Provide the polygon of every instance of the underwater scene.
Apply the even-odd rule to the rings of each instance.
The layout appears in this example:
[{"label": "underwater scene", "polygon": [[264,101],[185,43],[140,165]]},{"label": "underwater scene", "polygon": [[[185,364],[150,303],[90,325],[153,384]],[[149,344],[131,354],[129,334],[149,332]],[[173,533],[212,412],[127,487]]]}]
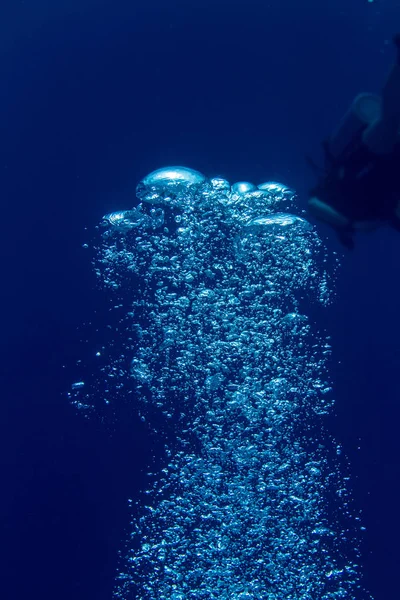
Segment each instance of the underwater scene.
[{"label": "underwater scene", "polygon": [[400,526],[397,514],[400,485],[398,263],[400,247],[400,5],[391,0],[276,2],[161,2],[137,3],[84,0],[63,5],[27,1],[2,6],[3,130],[3,321],[2,366],[3,399],[2,472],[2,599],[81,600],[383,600],[397,598]]}]

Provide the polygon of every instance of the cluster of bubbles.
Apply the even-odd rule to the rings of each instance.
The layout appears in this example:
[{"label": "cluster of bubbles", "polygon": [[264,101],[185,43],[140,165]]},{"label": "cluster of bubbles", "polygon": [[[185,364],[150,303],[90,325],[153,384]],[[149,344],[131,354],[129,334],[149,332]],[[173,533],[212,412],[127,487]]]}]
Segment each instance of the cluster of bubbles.
[{"label": "cluster of bubbles", "polygon": [[[330,351],[329,338],[317,330],[307,311],[312,301],[326,306],[329,296],[322,245],[314,229],[304,218],[292,214],[295,193],[281,184],[270,182],[257,186],[243,181],[232,186],[222,178],[207,179],[195,170],[178,167],[157,170],[137,185],[138,205],[133,209],[104,216],[95,268],[103,285],[116,291],[126,305],[117,329],[124,349],[104,370],[104,378],[134,397],[143,421],[162,423],[165,443],[162,469],[151,477],[138,509],[124,563],[118,577],[114,598],[146,600],[328,600],[354,598],[360,593],[357,538],[358,517],[353,515],[345,480],[337,464],[339,449],[324,429],[323,423],[333,404],[331,389],[326,380],[326,361]],[[78,383],[75,402],[82,392]]]}]

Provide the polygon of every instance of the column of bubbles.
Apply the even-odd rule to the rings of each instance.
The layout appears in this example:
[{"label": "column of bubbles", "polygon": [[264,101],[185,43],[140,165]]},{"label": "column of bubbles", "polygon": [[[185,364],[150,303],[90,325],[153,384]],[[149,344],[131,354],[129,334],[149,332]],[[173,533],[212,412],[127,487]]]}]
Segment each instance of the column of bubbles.
[{"label": "column of bubbles", "polygon": [[[332,407],[332,395],[325,372],[330,340],[318,331],[308,313],[313,303],[328,304],[329,296],[322,245],[308,221],[292,213],[295,194],[284,186],[270,181],[257,187],[244,181],[230,186],[226,179],[207,179],[196,171],[176,166],[151,173],[137,187],[138,204],[134,209],[105,216],[102,226],[102,239],[97,249],[97,271],[102,284],[114,290],[127,306],[117,328],[123,350],[103,371],[108,386],[122,386],[125,394],[133,397],[143,420],[155,424],[164,448],[160,472],[153,474],[138,506],[124,563],[117,578],[114,598],[146,600],[330,600],[364,598],[358,571],[358,517],[353,515],[344,476],[337,465],[337,446],[324,429],[324,422]],[[77,404],[82,390],[78,387],[74,393]]]}]

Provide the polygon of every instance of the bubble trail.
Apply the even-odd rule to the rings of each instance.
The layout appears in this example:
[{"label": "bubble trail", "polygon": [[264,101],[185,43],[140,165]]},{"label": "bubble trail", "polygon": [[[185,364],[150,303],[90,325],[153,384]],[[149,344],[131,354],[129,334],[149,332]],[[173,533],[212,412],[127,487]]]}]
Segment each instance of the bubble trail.
[{"label": "bubble trail", "polygon": [[96,268],[103,285],[116,290],[129,306],[118,328],[124,351],[104,371],[104,375],[133,395],[144,419],[162,421],[165,444],[162,468],[143,495],[124,562],[118,576],[114,597],[125,600],[330,600],[366,597],[359,580],[358,518],[353,513],[344,475],[338,466],[335,443],[323,426],[333,404],[331,389],[326,380],[326,362],[330,344],[307,314],[312,302],[328,304],[329,295],[321,242],[307,221],[292,214],[294,192],[275,182],[255,186],[245,182],[232,186],[220,177],[210,180],[190,169],[174,167],[150,174],[138,185],[139,206],[126,214],[106,215]]}]

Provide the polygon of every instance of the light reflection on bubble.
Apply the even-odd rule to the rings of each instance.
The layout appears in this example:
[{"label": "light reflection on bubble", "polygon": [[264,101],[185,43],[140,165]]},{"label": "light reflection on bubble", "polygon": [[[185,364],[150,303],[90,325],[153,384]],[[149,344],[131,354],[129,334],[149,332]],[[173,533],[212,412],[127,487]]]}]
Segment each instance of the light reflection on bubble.
[{"label": "light reflection on bubble", "polygon": [[114,334],[119,336],[124,361],[117,355],[102,372],[133,395],[143,420],[150,422],[156,410],[164,419],[166,440],[164,466],[145,491],[132,532],[131,547],[118,577],[114,598],[146,600],[331,600],[361,597],[357,561],[358,553],[348,492],[334,457],[338,456],[337,445],[323,429],[324,417],[330,413],[333,402],[325,372],[327,338],[317,332],[308,312],[312,301],[327,305],[329,294],[320,241],[305,219],[275,211],[277,191],[282,198],[286,189],[243,190],[240,202],[224,179],[197,180],[194,192],[189,172],[185,184],[177,186],[164,174],[152,189],[161,199],[174,189],[174,211],[164,202],[162,214],[152,215],[148,204],[134,209],[146,217],[131,230],[109,220],[98,248],[97,272],[104,286],[118,290],[130,307]]}]

